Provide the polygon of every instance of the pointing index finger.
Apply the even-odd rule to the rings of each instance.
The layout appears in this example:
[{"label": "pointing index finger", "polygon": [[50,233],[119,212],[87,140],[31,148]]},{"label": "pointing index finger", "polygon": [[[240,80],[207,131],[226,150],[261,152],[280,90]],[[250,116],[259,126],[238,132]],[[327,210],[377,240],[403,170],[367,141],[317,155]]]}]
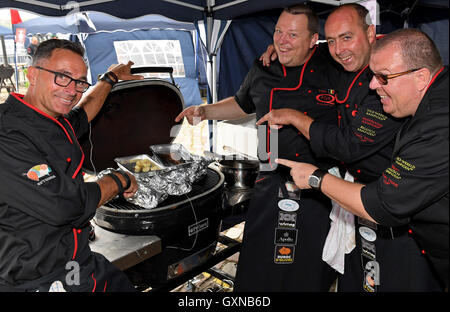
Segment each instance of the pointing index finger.
[{"label": "pointing index finger", "polygon": [[296,163],[296,162],[290,160],[284,159],[279,159],[279,158],[275,160],[276,163],[289,167],[289,168],[293,168]]},{"label": "pointing index finger", "polygon": [[269,114],[271,113],[267,113],[256,122],[256,125],[260,125],[265,122],[269,119]]}]

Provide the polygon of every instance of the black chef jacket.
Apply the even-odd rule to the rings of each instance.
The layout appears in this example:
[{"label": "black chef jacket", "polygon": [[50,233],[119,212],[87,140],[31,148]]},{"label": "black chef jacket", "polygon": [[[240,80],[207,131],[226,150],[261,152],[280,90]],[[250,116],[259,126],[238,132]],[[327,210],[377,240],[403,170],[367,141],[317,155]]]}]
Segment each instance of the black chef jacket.
[{"label": "black chef jacket", "polygon": [[84,183],[81,168],[84,159],[84,155],[77,140],[77,135],[81,135],[88,130],[87,116],[84,110],[75,108],[67,116],[56,119],[23,101],[21,95],[11,94],[0,108],[0,179],[2,183],[0,190],[0,285],[11,287],[58,277],[63,273],[68,262],[76,261],[82,266],[91,261],[92,253],[88,247],[89,221],[94,215],[101,195],[98,183]]},{"label": "black chef jacket", "polygon": [[[329,55],[326,45],[317,45],[305,66],[291,67],[285,67],[276,61],[268,67],[264,67],[259,61],[255,61],[239,90],[235,95],[235,99],[244,112],[248,114],[256,112],[257,121],[273,109],[290,108],[300,111],[315,119],[321,120],[326,124],[336,124],[337,116],[334,98],[335,90],[330,88],[338,73],[333,61]],[[298,161],[316,164],[322,167],[329,167],[328,161],[317,163],[317,157],[312,153],[309,142],[293,125],[285,125],[278,132],[278,157]],[[259,138],[259,144],[266,144],[266,151],[272,151],[266,138]]]},{"label": "black chef jacket", "polygon": [[[318,121],[314,121],[310,128],[311,145],[314,152],[319,155],[328,155],[342,161],[343,167],[350,172],[357,182],[366,184],[377,180],[385,169],[390,164],[396,134],[406,120],[394,118],[384,112],[379,97],[374,90],[370,90],[369,86],[372,76],[368,66],[358,72],[352,73],[343,71],[337,87],[336,103],[339,113],[338,127]],[[440,287],[426,260],[420,252],[416,242],[408,235],[408,227],[404,226],[392,228],[380,225],[373,224],[355,216],[355,249],[345,257],[345,275],[338,275],[339,281],[339,291],[438,291]],[[372,273],[366,267],[367,261],[377,261],[379,266],[376,272],[379,276],[380,283],[376,287],[366,286],[366,277]],[[376,240],[368,243],[362,235],[360,230],[368,227],[376,232]],[[397,275],[393,280],[392,275]]]},{"label": "black chef jacket", "polygon": [[317,120],[312,123],[309,131],[312,148],[316,155],[324,157],[328,156],[343,162],[356,181],[362,183],[368,183],[377,179],[389,163],[392,153],[395,135],[405,119],[397,119],[384,112],[378,96],[375,91],[368,88],[373,74],[367,66],[356,73],[342,73],[336,99],[336,103],[339,113],[339,126]]},{"label": "black chef jacket", "polygon": [[410,223],[412,233],[425,253],[431,260],[444,282],[448,287],[449,254],[449,89],[448,67],[444,67],[436,76],[419,105],[415,114],[402,128],[397,135],[391,163],[378,180],[363,187],[361,194],[363,205],[370,216],[380,224],[396,226]]}]

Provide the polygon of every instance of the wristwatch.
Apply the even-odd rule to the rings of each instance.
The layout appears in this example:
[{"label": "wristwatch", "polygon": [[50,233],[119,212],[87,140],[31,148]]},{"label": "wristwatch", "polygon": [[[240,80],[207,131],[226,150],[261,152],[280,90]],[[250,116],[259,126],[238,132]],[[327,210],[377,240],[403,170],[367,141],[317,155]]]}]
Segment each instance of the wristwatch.
[{"label": "wristwatch", "polygon": [[107,82],[108,83],[113,87],[118,81],[118,78],[116,74],[115,74],[111,71],[110,71],[103,74],[98,77],[98,80]]},{"label": "wristwatch", "polygon": [[308,185],[312,188],[316,190],[321,190],[321,186],[324,175],[328,173],[327,172],[320,169],[317,169],[309,176],[308,181]]}]

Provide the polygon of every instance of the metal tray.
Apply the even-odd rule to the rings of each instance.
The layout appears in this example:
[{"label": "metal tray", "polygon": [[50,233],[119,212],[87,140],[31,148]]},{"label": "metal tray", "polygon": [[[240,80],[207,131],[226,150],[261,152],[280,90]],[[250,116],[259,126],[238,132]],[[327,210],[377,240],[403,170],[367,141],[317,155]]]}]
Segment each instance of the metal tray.
[{"label": "metal tray", "polygon": [[[120,168],[129,172],[135,175],[142,176],[150,176],[154,175],[162,170],[166,170],[167,167],[156,161],[146,154],[139,154],[141,155],[136,155],[124,157],[116,158],[114,160]],[[141,171],[137,172],[136,169],[136,165],[139,161],[143,161],[143,160],[147,161],[148,160],[152,166],[156,166],[160,169],[155,170],[151,170],[146,172]]]},{"label": "metal tray", "polygon": [[153,145],[149,147],[153,155],[151,157],[155,162],[160,164],[166,168],[170,168],[172,169],[180,167],[188,166],[195,161],[191,154],[185,149],[183,145],[175,143],[173,144],[165,144]]}]

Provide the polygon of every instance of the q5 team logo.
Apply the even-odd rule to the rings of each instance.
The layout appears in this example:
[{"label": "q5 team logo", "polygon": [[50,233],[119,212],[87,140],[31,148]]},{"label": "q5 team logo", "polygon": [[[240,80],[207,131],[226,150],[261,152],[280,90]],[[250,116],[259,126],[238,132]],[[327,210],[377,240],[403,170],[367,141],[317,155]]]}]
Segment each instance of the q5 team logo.
[{"label": "q5 team logo", "polygon": [[33,166],[32,168],[28,170],[27,174],[26,174],[29,179],[34,181],[38,181],[42,178],[48,175],[52,172],[51,168],[47,165],[45,164],[41,164],[39,165]]}]

